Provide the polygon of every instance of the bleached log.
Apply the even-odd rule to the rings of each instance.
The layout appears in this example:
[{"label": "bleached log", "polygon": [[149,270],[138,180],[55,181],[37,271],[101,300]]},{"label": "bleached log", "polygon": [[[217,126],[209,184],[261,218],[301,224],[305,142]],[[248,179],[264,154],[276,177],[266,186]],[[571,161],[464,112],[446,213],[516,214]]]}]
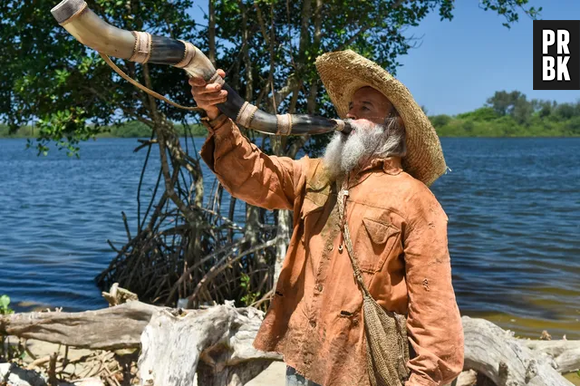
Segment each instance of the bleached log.
[{"label": "bleached log", "polygon": [[563,377],[555,370],[556,364],[552,358],[546,355],[539,355],[524,345],[520,340],[516,339],[509,333],[494,324],[483,319],[474,319],[464,316],[462,319],[465,337],[465,363],[464,368],[473,369],[489,378],[498,386],[520,386],[524,385],[537,386],[571,386],[572,384]]},{"label": "bleached log", "polygon": [[142,335],[142,351],[138,364],[141,385],[157,384],[167,386],[192,384],[197,370],[198,384],[206,386],[235,386],[244,384],[264,370],[274,360],[281,359],[278,354],[261,352],[252,347],[252,342],[263,319],[263,312],[252,308],[236,308],[227,305],[213,307],[205,311],[178,316],[163,310],[156,313]]},{"label": "bleached log", "polygon": [[[241,385],[256,375],[278,356],[259,352],[252,348],[252,342],[262,321],[262,313],[254,309],[219,306],[204,310],[188,310],[180,315],[177,310],[148,305],[137,301],[100,310],[75,313],[49,312],[35,312],[0,316],[0,334],[39,340],[81,348],[113,350],[124,348],[139,348],[143,342],[143,351],[141,360],[143,379],[148,379],[147,374],[151,370],[155,380],[164,379],[155,384],[172,385],[166,380],[172,373],[175,379],[191,379],[197,367],[199,377],[203,377],[203,385]],[[526,385],[558,386],[571,384],[558,374],[580,369],[580,341],[535,341],[516,339],[510,334],[488,321],[463,317],[465,337],[465,369],[473,369],[489,378],[499,386]],[[146,330],[142,340],[140,334]]]},{"label": "bleached log", "polygon": [[2,316],[0,320],[0,334],[17,336],[28,339],[33,339],[81,348],[94,349],[114,350],[124,348],[138,348],[140,344],[140,335],[150,320],[152,315],[161,308],[136,301],[104,309],[74,313],[56,312],[40,312],[20,313]]},{"label": "bleached log", "polygon": [[522,340],[521,343],[536,353],[543,353],[550,356],[558,366],[557,368],[558,372],[563,373],[578,371],[580,368],[580,342],[576,340],[569,341],[567,340],[541,341],[535,340]]}]

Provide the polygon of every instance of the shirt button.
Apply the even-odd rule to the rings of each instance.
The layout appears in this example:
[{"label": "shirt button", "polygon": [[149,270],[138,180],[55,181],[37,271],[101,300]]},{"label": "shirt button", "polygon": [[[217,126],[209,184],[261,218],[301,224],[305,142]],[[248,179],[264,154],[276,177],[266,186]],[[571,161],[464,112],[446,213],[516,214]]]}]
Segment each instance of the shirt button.
[{"label": "shirt button", "polygon": [[338,249],[339,253],[342,253],[343,251],[343,245],[341,245],[343,244],[339,245]]},{"label": "shirt button", "polygon": [[318,284],[317,287],[316,286],[318,292],[322,292],[323,288],[322,284]]}]

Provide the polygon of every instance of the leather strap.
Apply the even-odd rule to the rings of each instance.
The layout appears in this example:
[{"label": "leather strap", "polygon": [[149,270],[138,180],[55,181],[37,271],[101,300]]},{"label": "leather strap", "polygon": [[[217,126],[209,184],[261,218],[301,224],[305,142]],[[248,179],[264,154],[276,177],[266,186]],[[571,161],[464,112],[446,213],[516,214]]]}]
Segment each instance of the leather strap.
[{"label": "leather strap", "polygon": [[347,189],[341,189],[339,183],[337,183],[338,192],[337,203],[339,211],[339,217],[344,240],[346,247],[348,256],[349,256],[353,269],[355,278],[364,296],[371,296],[363,281],[362,274],[360,270],[354,253],[353,246],[348,225],[346,221],[345,213],[346,207],[346,199],[349,193]]},{"label": "leather strap", "polygon": [[99,54],[108,65],[124,79],[130,83],[148,94],[173,106],[182,109],[192,111],[202,111],[204,110],[198,107],[183,106],[172,101],[150,89],[135,80],[130,77],[114,64],[110,58],[106,54],[100,53]]}]

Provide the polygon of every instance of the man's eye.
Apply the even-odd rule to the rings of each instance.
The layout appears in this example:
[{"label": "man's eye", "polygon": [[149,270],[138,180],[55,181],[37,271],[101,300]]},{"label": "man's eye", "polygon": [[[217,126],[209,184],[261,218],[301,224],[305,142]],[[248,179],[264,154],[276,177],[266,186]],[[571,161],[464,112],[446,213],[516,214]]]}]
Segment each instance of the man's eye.
[{"label": "man's eye", "polygon": [[367,111],[371,110],[367,107],[365,106],[364,106],[363,105],[362,110]]}]

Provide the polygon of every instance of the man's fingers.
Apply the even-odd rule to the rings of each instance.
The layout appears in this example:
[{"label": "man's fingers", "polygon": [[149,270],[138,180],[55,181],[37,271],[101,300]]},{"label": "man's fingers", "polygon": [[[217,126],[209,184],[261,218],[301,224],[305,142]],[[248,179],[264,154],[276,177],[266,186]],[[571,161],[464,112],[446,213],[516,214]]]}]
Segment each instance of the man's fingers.
[{"label": "man's fingers", "polygon": [[211,95],[200,96],[195,98],[197,104],[200,105],[214,105],[217,103],[223,103],[226,99],[227,101],[227,93],[219,93],[221,94],[213,95],[209,96]]},{"label": "man's fingers", "polygon": [[192,93],[194,96],[197,95],[202,95],[206,94],[219,93],[221,89],[221,85],[215,83],[203,86],[192,86]]},{"label": "man's fingers", "polygon": [[[203,86],[207,84],[207,82],[200,76],[192,76],[189,80],[189,84],[193,86]],[[216,70],[217,74],[223,78],[227,77],[226,76],[226,72],[220,68]]]},{"label": "man's fingers", "polygon": [[199,77],[191,77],[189,80],[189,84],[193,86],[202,86],[206,85],[206,81],[203,78]]},{"label": "man's fingers", "polygon": [[207,110],[208,108],[212,108],[219,104],[224,103],[227,101],[227,97],[225,97],[223,98],[214,100],[210,102],[198,103],[197,102],[197,106]]},{"label": "man's fingers", "polygon": [[203,94],[207,94],[219,92],[221,89],[221,85],[213,83],[213,84],[206,85],[200,86],[192,86],[192,92],[199,95]]},{"label": "man's fingers", "polygon": [[[203,86],[207,84],[207,83],[202,77],[196,76],[194,76],[189,79],[189,84],[193,86]],[[216,71],[221,78],[225,78],[225,71],[221,69],[219,69]]]},{"label": "man's fingers", "polygon": [[[223,90],[221,85],[217,83],[208,84],[202,77],[193,77],[189,79],[189,83],[191,86],[191,92],[198,106],[204,109],[215,108],[215,105],[223,103],[227,101],[227,91]],[[222,69],[218,69],[217,72],[219,76],[223,78],[225,77],[225,73]]]},{"label": "man's fingers", "polygon": [[192,90],[192,96],[193,94],[195,100],[198,101],[202,101],[218,99],[222,98],[226,96],[227,96],[227,91],[223,90],[221,91],[206,93],[196,93]]}]

